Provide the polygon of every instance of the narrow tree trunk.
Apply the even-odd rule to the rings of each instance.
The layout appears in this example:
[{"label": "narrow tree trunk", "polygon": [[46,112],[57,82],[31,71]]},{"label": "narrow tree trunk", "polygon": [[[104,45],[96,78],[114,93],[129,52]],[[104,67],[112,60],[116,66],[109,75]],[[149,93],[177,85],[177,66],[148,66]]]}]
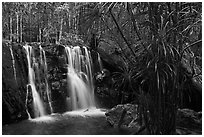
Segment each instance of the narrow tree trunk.
[{"label": "narrow tree trunk", "polygon": [[10,36],[9,37],[11,38],[9,38],[12,42],[12,34],[13,36],[12,31],[12,16],[10,14]]},{"label": "narrow tree trunk", "polygon": [[[41,22],[39,22],[38,27],[38,41],[41,42]],[[40,17],[38,13],[38,21],[40,21]]]},{"label": "narrow tree trunk", "polygon": [[132,10],[131,5],[129,5],[128,1],[127,3],[127,9],[132,21],[133,25],[133,27],[140,41],[141,39],[138,29],[137,28],[137,27],[134,17]]},{"label": "narrow tree trunk", "polygon": [[41,31],[41,27],[39,27],[39,42],[42,42],[41,34],[42,36]]},{"label": "narrow tree trunk", "polygon": [[19,15],[17,11],[16,13],[17,25],[16,23],[17,27],[16,32],[17,38],[16,40],[18,44],[19,40]]},{"label": "narrow tree trunk", "polygon": [[[76,8],[74,11],[74,21],[73,19],[74,27],[74,31],[76,34],[76,16],[77,18],[76,13]],[[75,8],[76,4],[74,1],[74,6]]]},{"label": "narrow tree trunk", "polygon": [[77,10],[77,18],[78,16],[77,21],[77,34],[79,34],[79,27],[80,23],[79,25],[80,16],[80,12],[81,11]]},{"label": "narrow tree trunk", "polygon": [[31,42],[31,5],[29,5],[29,42]]},{"label": "narrow tree trunk", "polygon": [[60,28],[59,41],[60,42],[62,36],[63,24],[63,18],[61,18],[61,21],[60,26],[61,24]]},{"label": "narrow tree trunk", "polygon": [[22,35],[23,29],[22,31],[23,27],[22,19],[22,15],[21,13],[20,20],[20,42],[22,42],[22,36],[23,34]]},{"label": "narrow tree trunk", "polygon": [[125,37],[121,29],[114,16],[112,12],[110,11],[112,10],[109,10],[110,14],[113,19],[113,20],[116,25],[119,32],[127,45],[130,50],[134,56],[136,56],[132,48],[131,49],[131,45]]},{"label": "narrow tree trunk", "polygon": [[[131,63],[133,62],[126,56],[125,52],[120,44],[116,38],[114,36],[114,39],[120,48],[124,57]],[[109,30],[112,35],[114,35],[108,25],[107,22],[106,23],[104,19],[101,21],[103,21],[107,28]]]},{"label": "narrow tree trunk", "polygon": [[71,26],[71,16],[69,11],[68,16],[68,29],[69,27],[68,32],[70,32]]}]

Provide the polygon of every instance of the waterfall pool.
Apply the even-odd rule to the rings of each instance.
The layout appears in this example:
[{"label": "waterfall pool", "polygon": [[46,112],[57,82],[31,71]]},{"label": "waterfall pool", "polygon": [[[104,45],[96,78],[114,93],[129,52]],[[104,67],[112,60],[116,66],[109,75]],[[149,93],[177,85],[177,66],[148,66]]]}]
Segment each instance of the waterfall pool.
[{"label": "waterfall pool", "polygon": [[55,113],[50,115],[39,117],[34,119],[26,120],[17,123],[6,125],[5,124],[2,128],[2,134],[5,135],[115,135],[128,134],[127,132],[123,131],[122,131],[117,128],[112,127],[106,120],[105,113],[106,110],[98,109],[84,109],[86,110],[72,111],[61,114]]}]

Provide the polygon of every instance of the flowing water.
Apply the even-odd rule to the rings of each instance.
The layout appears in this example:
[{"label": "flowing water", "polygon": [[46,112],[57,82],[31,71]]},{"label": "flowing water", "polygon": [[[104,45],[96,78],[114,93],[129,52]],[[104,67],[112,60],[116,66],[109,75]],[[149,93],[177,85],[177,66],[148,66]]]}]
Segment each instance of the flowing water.
[{"label": "flowing water", "polygon": [[10,44],[9,47],[12,59],[13,70],[14,74],[15,81],[17,82],[16,70],[15,65],[15,61],[13,52],[12,47]]},{"label": "flowing water", "polygon": [[[67,106],[72,110],[86,109],[95,108],[94,93],[94,88],[92,70],[92,60],[90,55],[90,51],[85,47],[78,47],[80,46],[70,47],[66,46],[65,49],[67,64],[67,83],[68,89]],[[27,86],[26,105],[26,109],[28,106],[28,101],[29,91],[33,92],[32,93],[34,117],[40,117],[46,115],[46,110],[48,110],[44,107],[43,98],[45,101],[46,97],[49,104],[50,112],[53,113],[52,103],[51,97],[51,93],[48,82],[48,70],[46,57],[45,52],[41,46],[39,46],[40,52],[40,56],[37,58],[35,52],[31,46],[25,45],[24,47],[26,51],[27,58],[28,64],[28,72],[29,82]],[[28,109],[26,110],[30,118],[30,113],[29,113]]]},{"label": "flowing water", "polygon": [[71,105],[71,110],[76,110],[80,109],[87,108],[95,107],[94,96],[94,90],[92,72],[92,63],[91,59],[90,54],[86,47],[78,47],[80,46],[70,47],[66,46],[65,48],[67,59],[67,64],[68,74],[67,72],[68,86],[69,87],[68,94],[70,95],[71,101],[69,105]]},{"label": "flowing water", "polygon": [[28,87],[29,89],[29,85],[27,85],[27,89],[26,98],[25,106],[27,115],[28,115],[28,119],[31,119],[31,116],[29,112],[28,111],[28,101],[29,91]]},{"label": "flowing water", "polygon": [[45,52],[41,46],[40,47],[40,51],[41,59],[41,63],[44,69],[44,71],[45,77],[44,75],[45,79],[45,85],[47,96],[50,109],[51,113],[53,113],[53,108],[51,102],[52,102],[51,99],[51,94],[50,89],[48,83],[48,77],[47,62]]},{"label": "flowing water", "polygon": [[35,75],[34,69],[36,61],[35,56],[34,50],[33,50],[31,46],[27,45],[24,46],[24,47],[26,51],[27,58],[28,64],[28,77],[29,81],[27,91],[28,89],[27,93],[28,95],[29,90],[31,90],[33,99],[34,115],[36,117],[42,116],[46,115],[45,109],[43,105],[42,99],[41,99],[39,94],[36,89],[35,78],[36,78]]},{"label": "flowing water", "polygon": [[102,72],[103,68],[102,62],[100,56],[98,52],[98,58],[99,68],[100,68],[99,72]]},{"label": "flowing water", "polygon": [[5,135],[118,135],[125,134],[127,135],[128,133],[113,127],[106,120],[105,113],[104,111],[96,110],[98,109],[92,110],[91,109],[88,111],[72,111],[61,114],[53,113],[55,114],[40,117],[33,119],[21,121],[21,122],[8,125],[3,125],[2,128],[2,134]]}]

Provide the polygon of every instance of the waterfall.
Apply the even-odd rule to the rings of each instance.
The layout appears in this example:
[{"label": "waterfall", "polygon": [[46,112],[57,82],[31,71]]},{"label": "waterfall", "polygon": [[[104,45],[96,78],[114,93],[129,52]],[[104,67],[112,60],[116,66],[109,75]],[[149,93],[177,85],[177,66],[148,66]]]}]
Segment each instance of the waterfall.
[{"label": "waterfall", "polygon": [[28,90],[27,93],[30,89],[31,90],[33,99],[34,115],[36,117],[42,116],[46,114],[43,104],[43,103],[38,92],[37,93],[35,82],[35,73],[34,69],[36,64],[35,64],[36,62],[34,50],[33,51],[32,47],[26,44],[24,47],[26,51],[28,66],[28,77],[29,81],[27,90]]},{"label": "waterfall", "polygon": [[70,47],[66,46],[65,48],[67,60],[67,67],[68,71],[67,74],[68,86],[69,88],[68,93],[70,97],[71,103],[68,105],[71,105],[71,109],[73,110],[82,109],[86,108],[95,107],[94,94],[94,90],[92,72],[92,61],[90,55],[90,53],[86,47],[78,47],[80,46]]},{"label": "waterfall", "polygon": [[28,102],[29,90],[29,86],[27,84],[27,88],[26,99],[25,105],[27,116],[28,114],[28,119],[31,119],[30,112],[29,114],[28,107]]},{"label": "waterfall", "polygon": [[48,80],[48,76],[47,63],[45,52],[41,46],[40,47],[40,51],[41,65],[42,65],[44,69],[45,85],[47,96],[50,109],[51,113],[53,113],[53,110],[51,102],[51,93],[49,87],[48,82],[47,78]]},{"label": "waterfall", "polygon": [[98,52],[97,57],[98,55],[98,61],[100,69],[100,72],[102,72],[103,68],[102,62],[100,56]]},{"label": "waterfall", "polygon": [[15,66],[15,61],[13,53],[12,47],[13,46],[9,45],[10,53],[11,53],[12,61],[13,68],[14,76],[16,83],[17,83],[16,69]]}]

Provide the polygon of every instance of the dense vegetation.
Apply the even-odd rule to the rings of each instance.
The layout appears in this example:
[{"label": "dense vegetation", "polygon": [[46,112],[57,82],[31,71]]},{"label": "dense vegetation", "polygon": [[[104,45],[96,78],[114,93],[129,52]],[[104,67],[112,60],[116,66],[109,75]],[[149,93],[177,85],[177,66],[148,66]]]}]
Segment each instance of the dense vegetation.
[{"label": "dense vegetation", "polygon": [[[139,103],[140,113],[144,120],[145,125],[150,134],[174,134],[176,129],[176,117],[177,109],[181,107],[185,107],[187,100],[191,100],[192,94],[198,94],[196,90],[202,81],[201,77],[202,73],[202,50],[202,3],[170,3],[166,2],[160,3],[122,3],[118,2],[102,3],[68,3],[64,2],[42,3],[2,3],[2,29],[3,39],[18,43],[25,42],[35,42],[67,44],[71,41],[78,43],[85,43],[93,50],[101,55],[104,67],[103,74],[96,73],[96,93],[105,98],[106,96],[115,98],[115,104],[126,103]],[[199,107],[196,111],[200,111]]]}]

